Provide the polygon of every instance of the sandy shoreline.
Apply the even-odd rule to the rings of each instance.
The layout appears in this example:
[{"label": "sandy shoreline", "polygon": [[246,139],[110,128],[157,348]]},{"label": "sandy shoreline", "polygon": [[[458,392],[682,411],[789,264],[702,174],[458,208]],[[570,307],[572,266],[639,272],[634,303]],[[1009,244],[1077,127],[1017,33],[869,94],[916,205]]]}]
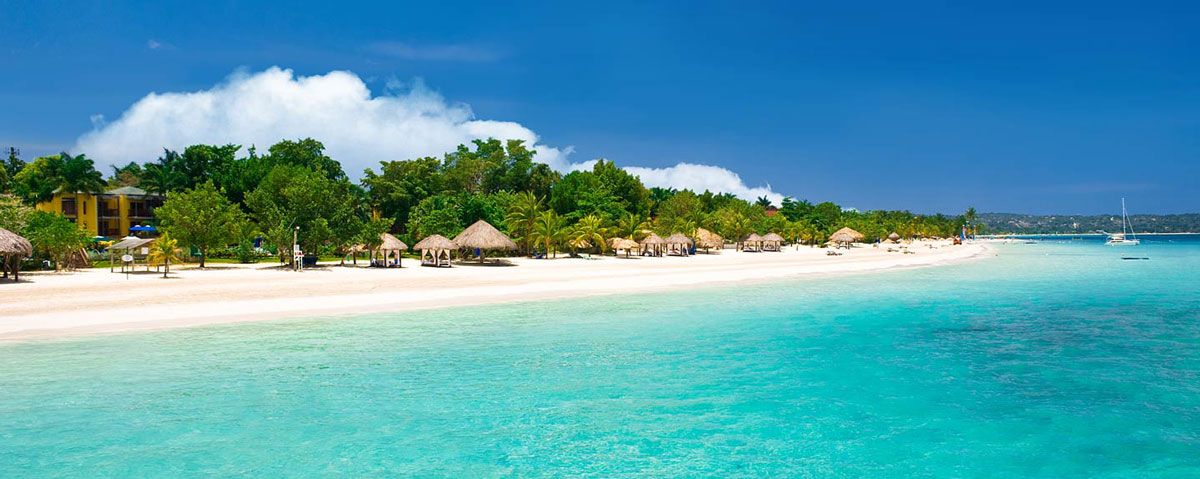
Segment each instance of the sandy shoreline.
[{"label": "sandy shoreline", "polygon": [[0,341],[22,341],[85,334],[101,334],[287,318],[344,315],[653,291],[716,284],[945,264],[982,256],[989,250],[982,244],[951,246],[939,241],[933,249],[924,244],[912,245],[916,254],[887,253],[884,248],[860,247],[839,256],[827,256],[823,249],[789,247],[779,253],[744,253],[731,250],[689,257],[568,259],[540,260],[513,258],[513,266],[457,266],[453,268],[422,268],[414,259],[401,269],[344,268],[334,265],[298,273],[274,268],[274,262],[251,265],[216,265],[207,269],[182,268],[170,280],[147,272],[129,277],[102,269],[63,274],[44,273],[22,277],[29,280],[18,284],[0,284]]}]

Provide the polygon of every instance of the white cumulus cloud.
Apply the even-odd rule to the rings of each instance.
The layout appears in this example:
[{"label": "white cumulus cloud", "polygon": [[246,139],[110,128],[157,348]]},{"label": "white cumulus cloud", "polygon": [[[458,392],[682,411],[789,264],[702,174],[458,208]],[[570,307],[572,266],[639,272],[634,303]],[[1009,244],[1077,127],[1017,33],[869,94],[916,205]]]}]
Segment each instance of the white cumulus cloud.
[{"label": "white cumulus cloud", "polygon": [[640,177],[643,183],[648,187],[675,188],[679,189],[688,188],[698,192],[708,191],[730,193],[740,198],[752,201],[765,195],[776,206],[780,205],[784,196],[773,191],[769,186],[750,187],[733,171],[717,166],[686,163],[679,163],[674,166],[664,168],[624,167],[625,170]]},{"label": "white cumulus cloud", "polygon": [[[553,147],[539,143],[540,139],[531,129],[515,122],[476,119],[469,105],[450,102],[418,81],[402,91],[390,87],[381,95],[375,95],[355,73],[337,70],[323,75],[297,76],[290,70],[274,67],[258,73],[237,72],[210,89],[191,92],[151,93],[139,100],[112,122],[96,115],[93,128],[78,139],[72,151],[85,154],[103,164],[153,161],[165,148],[179,150],[193,144],[238,144],[263,149],[281,140],[311,137],[324,142],[328,155],[340,161],[349,175],[357,178],[365,168],[377,168],[378,162],[439,155],[477,138],[522,139],[537,152],[536,159],[564,172],[591,164],[570,162],[571,147]],[[647,186],[731,193],[748,200],[765,195],[778,205],[782,197],[767,186],[749,187],[733,171],[715,166],[681,163],[669,168],[624,167],[641,178]]]}]

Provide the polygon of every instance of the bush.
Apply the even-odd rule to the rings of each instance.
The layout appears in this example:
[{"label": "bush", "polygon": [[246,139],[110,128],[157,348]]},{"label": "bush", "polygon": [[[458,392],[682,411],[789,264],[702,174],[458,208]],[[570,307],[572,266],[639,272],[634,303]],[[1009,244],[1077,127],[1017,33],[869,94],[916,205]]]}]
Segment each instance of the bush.
[{"label": "bush", "polygon": [[255,250],[251,242],[245,240],[232,250],[238,262],[244,264],[255,263],[260,259],[260,255]]}]

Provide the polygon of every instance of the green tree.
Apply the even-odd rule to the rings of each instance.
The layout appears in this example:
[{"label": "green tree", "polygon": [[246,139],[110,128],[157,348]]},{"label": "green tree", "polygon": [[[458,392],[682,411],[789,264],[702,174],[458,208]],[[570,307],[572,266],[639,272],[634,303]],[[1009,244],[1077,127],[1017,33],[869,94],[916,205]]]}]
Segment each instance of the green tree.
[{"label": "green tree", "polygon": [[280,252],[282,261],[291,249],[293,232],[299,226],[298,241],[306,252],[317,253],[321,247],[332,246],[345,231],[330,225],[343,225],[350,221],[355,213],[355,199],[349,182],[345,180],[331,180],[326,174],[302,166],[282,164],[274,167],[257,188],[246,196],[246,202],[255,220],[261,225],[267,226],[267,238]]},{"label": "green tree", "polygon": [[320,142],[311,138],[307,138],[295,141],[285,140],[271,146],[268,150],[268,154],[264,158],[271,167],[282,165],[302,166],[320,173],[330,180],[337,181],[346,179],[346,175],[342,169],[340,163],[324,154],[324,145]]},{"label": "green tree", "polygon": [[619,220],[617,227],[616,233],[621,237],[636,241],[639,241],[647,235],[647,231],[651,230],[652,226],[651,222],[645,217],[635,213],[629,212]]},{"label": "green tree", "polygon": [[228,177],[226,173],[234,167],[237,152],[242,147],[233,144],[221,145],[208,145],[199,144],[186,147],[174,166],[183,179],[180,189],[190,189],[210,180],[214,180],[217,187],[224,190],[223,180]]},{"label": "green tree", "polygon": [[24,235],[33,245],[35,249],[47,255],[55,264],[56,271],[61,271],[64,266],[69,266],[69,259],[72,254],[82,249],[89,241],[88,233],[71,220],[59,214],[38,211],[29,215],[24,231]]},{"label": "green tree", "polygon": [[178,240],[171,238],[169,234],[164,232],[162,236],[154,240],[149,248],[149,253],[147,259],[150,264],[159,265],[163,265],[164,269],[163,278],[167,278],[171,262],[182,263],[182,250],[179,246]]},{"label": "green tree", "polygon": [[0,196],[0,227],[15,233],[19,233],[25,230],[29,217],[33,214],[34,209],[21,203],[18,199],[6,196]]},{"label": "green tree", "polygon": [[673,195],[659,205],[658,211],[659,215],[656,219],[657,227],[659,234],[670,234],[676,232],[686,232],[685,229],[689,227],[693,230],[702,218],[701,213],[702,207],[699,199],[695,193],[689,190],[682,190]]},{"label": "green tree", "polygon": [[165,230],[184,244],[196,247],[201,252],[200,267],[205,267],[208,251],[214,247],[220,247],[239,242],[248,228],[248,219],[243,211],[225,197],[223,192],[215,187],[211,179],[191,189],[186,190],[167,199],[155,212]]},{"label": "green tree", "polygon": [[179,166],[181,161],[179,153],[164,148],[164,153],[153,163],[146,164],[142,169],[139,186],[149,193],[167,196],[172,192],[176,191],[184,186],[186,179]]},{"label": "green tree", "polygon": [[406,229],[414,241],[433,234],[437,234],[451,238],[461,232],[465,227],[460,218],[458,207],[451,195],[437,195],[423,200],[411,211]]},{"label": "green tree", "polygon": [[130,162],[123,167],[112,166],[113,173],[107,180],[107,187],[112,188],[131,186],[135,187],[139,185],[141,177],[143,176],[143,170],[141,165],[135,162]]},{"label": "green tree", "polygon": [[768,209],[772,207],[772,203],[768,197],[764,196],[761,196],[756,199],[755,205],[765,209]]},{"label": "green tree", "polygon": [[506,215],[506,221],[509,233],[515,236],[521,248],[523,254],[529,254],[531,243],[531,234],[535,223],[542,210],[543,200],[530,191],[523,191],[517,194]]},{"label": "green tree", "polygon": [[12,179],[12,189],[16,195],[28,204],[33,205],[53,199],[55,191],[59,186],[57,181],[61,164],[60,158],[56,155],[47,157],[40,157],[23,167]]},{"label": "green tree", "polygon": [[567,231],[566,221],[553,210],[549,210],[541,213],[534,224],[531,237],[535,246],[542,247],[547,255],[556,256],[558,246],[564,241]]},{"label": "green tree", "polygon": [[440,170],[441,162],[432,156],[413,160],[380,162],[380,173],[367,169],[362,183],[368,190],[372,206],[385,216],[394,217],[400,226],[407,225],[410,213],[422,200],[443,192],[445,183],[443,176]]},{"label": "green tree", "polygon": [[571,240],[576,244],[580,244],[587,243],[591,245],[590,249],[598,249],[602,254],[606,249],[606,237],[609,233],[607,228],[604,227],[603,220],[599,217],[595,215],[589,215],[579,220],[571,231]]},{"label": "green tree", "polygon": [[95,167],[93,161],[82,154],[74,156],[62,151],[59,156],[60,163],[58,167],[56,181],[59,191],[77,195],[81,193],[92,193],[100,191],[104,186],[104,177]]},{"label": "green tree", "polygon": [[0,164],[0,168],[5,169],[8,177],[13,178],[23,169],[26,164],[23,160],[20,159],[18,150],[14,147],[9,147],[6,159]]}]

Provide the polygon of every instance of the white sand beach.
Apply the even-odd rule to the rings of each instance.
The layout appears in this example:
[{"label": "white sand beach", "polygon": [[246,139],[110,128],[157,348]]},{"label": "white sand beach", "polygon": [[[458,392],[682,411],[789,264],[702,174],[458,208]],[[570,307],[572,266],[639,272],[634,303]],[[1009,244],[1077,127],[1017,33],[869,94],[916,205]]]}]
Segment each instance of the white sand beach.
[{"label": "white sand beach", "polygon": [[422,268],[417,260],[406,260],[404,269],[386,269],[330,265],[298,272],[282,269],[272,262],[249,265],[211,265],[203,270],[192,266],[173,268],[169,280],[153,273],[115,274],[106,269],[23,275],[21,283],[0,285],[0,341],[18,341],[81,334],[113,333],[234,322],[410,310],[596,295],[635,293],[706,285],[938,265],[986,255],[989,248],[982,244],[951,246],[946,242],[913,244],[914,254],[902,254],[868,246],[855,247],[841,256],[828,256],[825,249],[785,247],[783,252],[744,253],[730,249],[687,257],[597,257],[593,259],[561,258],[548,260],[510,258],[511,266],[458,265],[452,268]]}]

